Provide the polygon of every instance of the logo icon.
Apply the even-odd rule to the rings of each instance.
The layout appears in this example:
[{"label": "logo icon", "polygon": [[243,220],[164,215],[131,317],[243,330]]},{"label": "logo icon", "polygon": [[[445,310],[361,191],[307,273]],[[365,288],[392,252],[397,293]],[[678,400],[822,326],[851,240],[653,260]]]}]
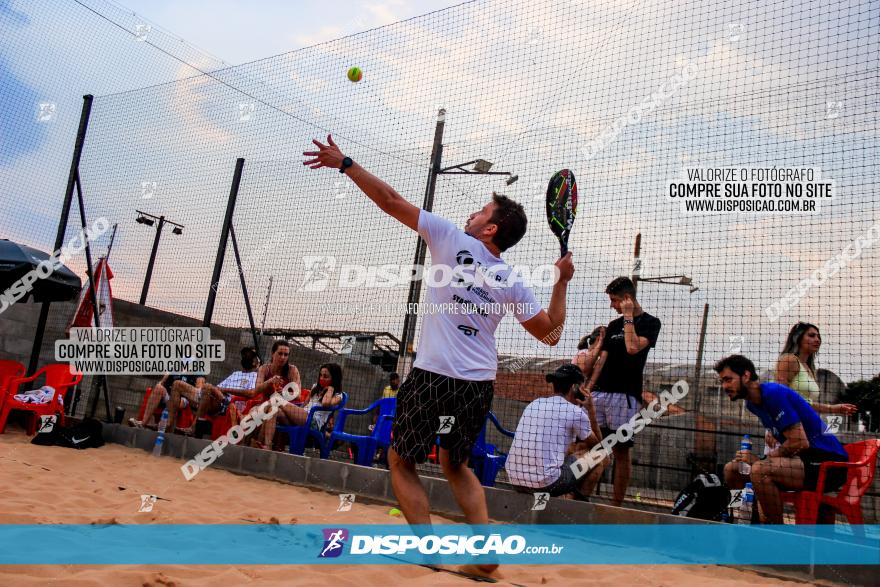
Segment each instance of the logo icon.
[{"label": "logo icon", "polygon": [[480,331],[475,328],[463,325],[459,325],[457,328],[467,336],[475,336]]},{"label": "logo icon", "polygon": [[439,416],[439,427],[436,434],[445,434],[450,433],[455,423],[455,416]]},{"label": "logo icon", "polygon": [[843,416],[839,415],[827,415],[826,418],[827,424],[825,432],[827,434],[836,434],[839,430],[843,422]]},{"label": "logo icon", "polygon": [[339,180],[334,182],[334,199],[340,199],[346,197],[347,193],[346,189],[347,182]]},{"label": "logo icon", "polygon": [[740,353],[741,351],[744,340],[744,336],[737,335],[728,336],[729,341],[728,350],[729,353]]},{"label": "logo icon", "polygon": [[742,503],[742,490],[730,490],[731,495],[731,499],[728,505],[729,508],[738,509]]},{"label": "logo icon", "polygon": [[353,352],[356,341],[357,340],[355,336],[345,336],[340,338],[342,345],[339,354],[350,354]]},{"label": "logo icon", "polygon": [[53,431],[56,422],[57,416],[53,414],[54,415],[40,415],[40,427],[37,434],[44,433],[48,433]]},{"label": "logo icon", "polygon": [[348,530],[344,529],[326,529],[322,529],[324,537],[323,547],[318,558],[328,558],[339,557],[343,551],[345,543],[349,536]]},{"label": "logo icon", "polygon": [[352,506],[355,501],[355,494],[340,494],[340,503],[338,507],[337,511],[342,512],[346,512],[351,510]]},{"label": "logo icon", "polygon": [[302,258],[307,268],[307,274],[303,282],[298,291],[303,292],[320,292],[327,289],[331,275],[335,267],[336,263],[335,257],[329,256],[306,256]]},{"label": "logo icon", "polygon": [[549,502],[550,493],[546,492],[533,493],[534,497],[534,501],[533,505],[531,509],[535,511],[545,510],[547,505]]},{"label": "logo icon", "polygon": [[740,39],[741,35],[744,31],[745,26],[741,23],[733,23],[728,25],[728,32],[727,36],[728,40],[732,42],[736,42]]},{"label": "logo icon", "polygon": [[47,102],[42,102],[38,104],[37,120],[40,122],[47,122],[53,120],[55,116],[57,110],[57,106],[55,103]]},{"label": "logo icon", "polygon": [[251,119],[252,115],[255,111],[255,103],[239,103],[239,121],[247,121]]},{"label": "logo icon", "polygon": [[137,512],[152,512],[153,507],[157,500],[157,496],[153,495],[149,495],[141,494],[141,504]]},{"label": "logo icon", "polygon": [[137,24],[135,27],[135,36],[137,41],[145,41],[148,34],[151,30],[151,25],[145,24]]},{"label": "logo icon", "polygon": [[153,181],[141,181],[142,199],[151,199],[155,194],[157,182]]},{"label": "logo icon", "polygon": [[842,101],[827,101],[826,106],[826,119],[833,119],[839,117],[842,111]]},{"label": "logo icon", "polygon": [[531,45],[536,45],[541,43],[543,35],[543,31],[541,27],[533,26],[529,27],[528,34],[528,43]]}]

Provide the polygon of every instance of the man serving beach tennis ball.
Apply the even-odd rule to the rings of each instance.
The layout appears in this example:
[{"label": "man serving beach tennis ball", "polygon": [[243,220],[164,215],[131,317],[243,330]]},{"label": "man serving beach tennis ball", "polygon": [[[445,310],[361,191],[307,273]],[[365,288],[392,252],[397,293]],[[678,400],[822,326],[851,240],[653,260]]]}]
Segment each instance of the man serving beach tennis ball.
[{"label": "man serving beach tennis ball", "polygon": [[565,318],[565,296],[574,268],[570,252],[556,262],[557,275],[548,310],[542,309],[531,291],[499,256],[522,239],[528,222],[522,206],[503,195],[494,194],[487,204],[469,216],[463,231],[448,221],[411,204],[386,183],[343,154],[329,135],[326,144],[313,140],[318,150],[303,153],[310,158],[303,163],[313,169],[330,167],[348,176],[381,210],[422,235],[431,253],[432,266],[446,265],[457,279],[427,288],[430,307],[449,311],[425,314],[415,365],[400,387],[389,460],[393,489],[409,524],[429,525],[429,500],[416,472],[416,464],[424,462],[438,434],[440,439],[440,464],[468,524],[488,524],[485,490],[467,464],[471,448],[486,419],[492,400],[497,361],[494,332],[508,309],[531,335],[549,345],[558,344]]}]

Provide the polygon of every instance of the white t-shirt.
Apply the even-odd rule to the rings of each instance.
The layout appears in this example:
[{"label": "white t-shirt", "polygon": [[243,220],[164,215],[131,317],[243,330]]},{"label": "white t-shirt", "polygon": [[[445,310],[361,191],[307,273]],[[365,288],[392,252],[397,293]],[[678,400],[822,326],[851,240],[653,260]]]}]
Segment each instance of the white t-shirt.
[{"label": "white t-shirt", "polygon": [[430,251],[432,265],[422,275],[427,287],[427,307],[422,315],[422,330],[414,366],[427,371],[455,378],[473,381],[495,380],[497,367],[497,352],[494,333],[505,313],[510,312],[521,322],[531,319],[542,310],[533,293],[501,258],[494,255],[478,240],[468,235],[449,221],[422,210],[419,215],[418,232],[425,240]]},{"label": "white t-shirt", "polygon": [[559,478],[565,455],[565,451],[572,442],[586,439],[591,433],[589,418],[583,409],[571,403],[560,395],[536,399],[527,406],[519,420],[505,466],[510,482],[516,485],[533,488],[541,488],[550,485]]},{"label": "white t-shirt", "polygon": [[219,388],[245,390],[256,388],[257,371],[249,372],[235,371],[216,386]]}]

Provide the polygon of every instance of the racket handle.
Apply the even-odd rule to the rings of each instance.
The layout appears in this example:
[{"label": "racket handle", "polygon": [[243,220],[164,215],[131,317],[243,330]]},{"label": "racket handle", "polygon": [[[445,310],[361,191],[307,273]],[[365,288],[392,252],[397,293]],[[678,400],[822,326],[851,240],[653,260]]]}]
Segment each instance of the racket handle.
[{"label": "racket handle", "polygon": [[561,253],[560,257],[564,257],[568,252],[568,250],[567,243],[562,243],[561,241],[560,245]]}]

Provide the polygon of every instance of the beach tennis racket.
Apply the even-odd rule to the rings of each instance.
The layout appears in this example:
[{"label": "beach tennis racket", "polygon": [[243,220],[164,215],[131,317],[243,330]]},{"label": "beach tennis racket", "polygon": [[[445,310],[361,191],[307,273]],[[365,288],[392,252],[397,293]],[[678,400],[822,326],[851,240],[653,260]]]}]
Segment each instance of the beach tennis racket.
[{"label": "beach tennis racket", "polygon": [[546,206],[547,220],[551,230],[560,242],[561,257],[568,253],[568,240],[575,220],[577,209],[577,186],[573,172],[566,168],[554,174],[548,185],[546,196]]}]

